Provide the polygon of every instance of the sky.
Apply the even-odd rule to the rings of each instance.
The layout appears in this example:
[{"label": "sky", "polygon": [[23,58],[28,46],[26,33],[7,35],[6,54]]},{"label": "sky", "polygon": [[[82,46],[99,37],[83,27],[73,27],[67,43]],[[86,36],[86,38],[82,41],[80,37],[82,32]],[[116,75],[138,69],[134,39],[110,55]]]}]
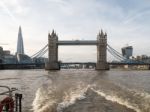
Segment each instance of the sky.
[{"label": "sky", "polygon": [[[48,43],[48,33],[54,29],[58,35],[60,41],[61,40],[96,40],[98,32],[102,29],[108,34],[108,44],[121,53],[121,48],[127,45],[132,45],[134,50],[133,53],[134,56],[145,54],[150,56],[150,40],[148,39],[150,35],[150,0],[0,0],[0,45],[6,50],[10,50],[13,55],[16,51],[16,50],[19,26],[21,25],[23,34],[25,53],[30,56],[34,54]],[[83,47],[79,46],[75,47],[71,46],[69,47],[60,47],[59,50],[60,55],[60,59],[69,60],[79,60],[77,59],[91,61],[96,59],[96,47]]]}]

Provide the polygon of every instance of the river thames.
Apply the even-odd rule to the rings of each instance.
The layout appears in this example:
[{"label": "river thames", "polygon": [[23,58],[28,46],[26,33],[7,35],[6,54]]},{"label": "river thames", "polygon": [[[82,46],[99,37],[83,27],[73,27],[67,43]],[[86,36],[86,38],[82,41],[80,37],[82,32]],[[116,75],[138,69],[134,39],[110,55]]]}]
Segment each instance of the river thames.
[{"label": "river thames", "polygon": [[23,101],[22,99],[23,107],[23,112],[150,112],[150,71],[138,71],[116,70],[105,71],[85,70],[71,70],[49,71],[36,69],[34,70],[0,70],[0,85],[5,85],[18,88],[18,92],[23,94]]}]

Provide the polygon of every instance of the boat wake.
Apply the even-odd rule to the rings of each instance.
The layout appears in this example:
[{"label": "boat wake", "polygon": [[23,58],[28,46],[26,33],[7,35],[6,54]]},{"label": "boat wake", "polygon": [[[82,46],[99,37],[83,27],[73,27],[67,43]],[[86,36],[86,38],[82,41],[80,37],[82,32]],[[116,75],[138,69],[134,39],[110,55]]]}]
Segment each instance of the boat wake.
[{"label": "boat wake", "polygon": [[89,88],[89,86],[85,87],[87,88],[81,89],[79,86],[78,90],[74,91],[71,90],[69,94],[67,92],[66,94],[64,98],[63,97],[63,102],[60,102],[57,107],[57,112],[63,112],[63,108],[64,109],[76,103],[76,101],[85,99],[86,97],[86,93]]},{"label": "boat wake", "polygon": [[[83,86],[78,86],[75,88],[71,88],[62,92],[63,91],[58,91],[58,89],[54,88],[41,88],[37,90],[35,100],[34,98],[33,104],[33,108],[34,112],[67,112],[69,111],[64,111],[68,108],[70,108],[70,112],[73,111],[71,107],[81,105],[84,100],[85,100],[86,104],[85,102],[82,106],[83,107],[89,102],[91,102],[91,105],[93,105],[94,99],[92,103],[89,99],[90,99],[93,97],[97,96],[96,99],[99,97],[102,97],[109,102],[117,104],[124,107],[121,108],[127,108],[133,111],[126,111],[122,110],[122,111],[127,112],[149,112],[150,110],[150,94],[143,92],[141,93],[136,91],[130,90],[124,89],[126,88],[120,89],[121,88],[116,86],[114,90],[111,87],[106,90],[105,90],[99,86],[93,85],[84,86],[82,85]],[[96,106],[97,105],[100,104],[100,106],[102,102],[97,102]],[[91,110],[87,111],[85,108],[86,112],[92,112]],[[93,95],[92,96],[88,95],[89,93]],[[82,111],[80,110],[75,110],[78,111]],[[117,108],[119,107],[114,107]],[[114,112],[116,111],[111,111]]]}]

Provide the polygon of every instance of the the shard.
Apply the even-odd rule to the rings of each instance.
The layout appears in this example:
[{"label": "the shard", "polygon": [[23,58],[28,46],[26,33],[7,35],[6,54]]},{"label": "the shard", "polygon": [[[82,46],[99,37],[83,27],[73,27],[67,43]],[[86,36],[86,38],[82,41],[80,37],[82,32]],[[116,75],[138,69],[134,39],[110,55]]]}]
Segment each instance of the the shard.
[{"label": "the shard", "polygon": [[17,52],[15,53],[20,54],[24,54],[24,47],[22,33],[21,27],[20,25],[18,35],[17,48]]}]

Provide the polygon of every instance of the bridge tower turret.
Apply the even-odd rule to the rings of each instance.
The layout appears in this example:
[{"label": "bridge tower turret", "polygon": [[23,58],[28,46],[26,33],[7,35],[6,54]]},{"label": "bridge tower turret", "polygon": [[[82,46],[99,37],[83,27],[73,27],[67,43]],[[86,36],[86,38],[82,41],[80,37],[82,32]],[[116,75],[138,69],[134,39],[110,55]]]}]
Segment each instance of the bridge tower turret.
[{"label": "bridge tower turret", "polygon": [[58,60],[58,37],[56,33],[55,34],[54,29],[51,34],[48,34],[48,62],[46,62],[45,69],[50,70],[59,70],[60,68]]},{"label": "bridge tower turret", "polygon": [[104,34],[102,29],[100,33],[99,31],[99,34],[97,36],[97,59],[96,70],[108,70],[109,69],[109,65],[107,63],[107,34],[106,33]]}]

